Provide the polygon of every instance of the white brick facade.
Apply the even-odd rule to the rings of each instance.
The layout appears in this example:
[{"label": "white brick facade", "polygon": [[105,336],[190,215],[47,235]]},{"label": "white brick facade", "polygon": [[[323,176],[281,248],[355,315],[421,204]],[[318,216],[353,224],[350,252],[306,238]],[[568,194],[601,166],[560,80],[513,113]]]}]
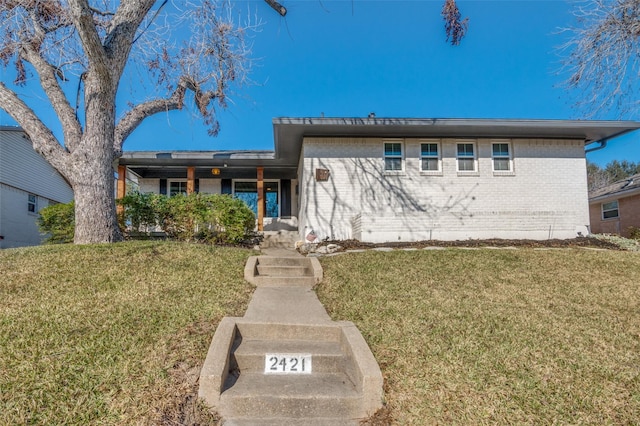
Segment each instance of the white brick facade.
[{"label": "white brick facade", "polygon": [[[394,138],[392,142],[402,142],[403,172],[384,172],[384,138],[333,138],[304,138],[299,173],[299,219],[301,235],[312,228],[319,238],[344,239],[356,238],[368,242],[411,241],[430,239],[449,240],[475,238],[516,238],[529,239],[572,238],[581,233],[586,236],[589,222],[584,140],[506,139],[442,139]],[[420,166],[420,143],[438,143],[441,157],[440,172],[422,172]],[[493,172],[492,143],[508,143],[513,160],[511,172]],[[476,172],[457,172],[457,143],[474,143],[476,160]],[[328,169],[331,175],[327,181],[316,181],[316,168]]]}]

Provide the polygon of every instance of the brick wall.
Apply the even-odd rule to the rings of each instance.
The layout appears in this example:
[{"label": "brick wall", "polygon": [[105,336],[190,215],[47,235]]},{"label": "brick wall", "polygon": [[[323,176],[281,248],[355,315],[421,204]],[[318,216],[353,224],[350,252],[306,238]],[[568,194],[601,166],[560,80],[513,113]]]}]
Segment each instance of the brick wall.
[{"label": "brick wall", "polygon": [[[618,234],[624,237],[629,237],[629,228],[632,227],[640,228],[640,194],[634,195],[618,199],[619,218],[602,219],[602,202],[595,202],[590,205],[590,210],[591,232],[596,233]],[[604,200],[605,203],[617,200],[615,198]]]},{"label": "brick wall", "polygon": [[[300,220],[301,234],[305,229],[314,229],[319,238],[349,239],[358,236],[364,241],[407,241],[433,238],[444,240],[475,238],[573,238],[580,232],[586,234],[589,221],[584,146],[582,141],[525,139],[501,141],[487,139],[467,140],[445,139],[433,140],[409,139],[393,140],[403,144],[404,171],[390,173],[384,171],[383,138],[305,138],[299,175],[300,195]],[[420,172],[420,143],[439,142],[442,155],[440,172]],[[493,171],[491,154],[493,142],[509,142],[513,155],[513,171],[506,173]],[[475,143],[477,158],[477,172],[457,172],[456,153],[458,142]],[[329,181],[315,181],[315,168],[329,169]]]}]

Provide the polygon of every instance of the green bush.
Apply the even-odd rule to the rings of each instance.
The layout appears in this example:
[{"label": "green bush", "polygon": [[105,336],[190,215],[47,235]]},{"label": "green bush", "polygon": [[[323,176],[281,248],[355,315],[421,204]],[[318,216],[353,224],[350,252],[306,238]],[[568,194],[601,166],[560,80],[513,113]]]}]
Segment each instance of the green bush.
[{"label": "green bush", "polygon": [[628,228],[629,234],[629,238],[632,239],[640,241],[640,227],[637,227],[631,226]]},{"label": "green bush", "polygon": [[255,216],[245,203],[228,195],[208,194],[201,194],[179,195],[172,197],[153,194],[144,194],[133,192],[117,202],[124,207],[124,212],[120,218],[120,222],[126,232],[137,231],[147,232],[157,226],[170,238],[185,241],[191,241],[198,240],[212,243],[237,244],[247,239],[255,224]]},{"label": "green bush", "polygon": [[46,243],[51,244],[69,243],[73,242],[75,223],[74,201],[64,204],[57,204],[51,205],[40,210],[39,214],[38,225],[40,232],[48,235],[45,240]]}]

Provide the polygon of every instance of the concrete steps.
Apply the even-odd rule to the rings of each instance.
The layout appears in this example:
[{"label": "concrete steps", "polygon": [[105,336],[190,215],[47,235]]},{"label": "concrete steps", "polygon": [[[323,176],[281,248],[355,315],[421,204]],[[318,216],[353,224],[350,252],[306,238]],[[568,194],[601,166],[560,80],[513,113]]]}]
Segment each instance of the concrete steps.
[{"label": "concrete steps", "polygon": [[286,287],[290,286],[307,287],[312,287],[317,284],[322,280],[322,269],[317,258],[293,257],[253,256],[246,262],[244,279],[259,287]]},{"label": "concrete steps", "polygon": [[225,415],[231,418],[238,417],[259,417],[263,418],[278,417],[286,412],[288,418],[320,417],[347,418],[356,413],[360,404],[360,396],[347,376],[342,373],[314,373],[310,375],[290,376],[267,375],[257,372],[241,373],[239,377],[233,386],[221,394],[221,402]]},{"label": "concrete steps", "polygon": [[294,249],[297,241],[301,239],[301,238],[297,230],[296,231],[286,230],[280,230],[276,231],[263,231],[263,239],[260,245],[260,249],[271,248],[281,248]]},{"label": "concrete steps", "polygon": [[[333,322],[311,288],[322,280],[322,269],[317,258],[293,256],[255,256],[249,259],[245,268],[245,279],[257,286],[244,318],[225,317],[217,328],[201,371],[199,396],[222,416],[226,426],[275,425],[354,426],[374,413],[382,404],[382,374],[366,343],[352,322]],[[299,367],[304,364],[304,371]]]}]

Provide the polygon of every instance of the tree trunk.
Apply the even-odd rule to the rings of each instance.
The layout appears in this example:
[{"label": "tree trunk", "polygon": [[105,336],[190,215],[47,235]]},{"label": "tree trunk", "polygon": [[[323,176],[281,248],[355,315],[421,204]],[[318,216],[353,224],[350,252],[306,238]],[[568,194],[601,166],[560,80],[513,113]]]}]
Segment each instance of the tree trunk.
[{"label": "tree trunk", "polygon": [[[89,162],[77,162],[74,166],[75,171],[72,186],[74,191],[75,207],[75,231],[74,244],[108,243],[122,240],[122,235],[118,225],[115,206],[114,181],[114,174],[111,161],[100,161],[94,160]],[[98,156],[95,150],[92,155]]]},{"label": "tree trunk", "polygon": [[74,191],[75,205],[75,231],[74,244],[109,243],[122,240],[122,234],[118,226],[115,203],[115,192],[113,163],[115,159],[114,146],[115,113],[115,89],[107,90],[108,78],[99,79],[89,73],[85,82],[86,116],[86,127],[79,146],[70,154],[69,177]]}]

